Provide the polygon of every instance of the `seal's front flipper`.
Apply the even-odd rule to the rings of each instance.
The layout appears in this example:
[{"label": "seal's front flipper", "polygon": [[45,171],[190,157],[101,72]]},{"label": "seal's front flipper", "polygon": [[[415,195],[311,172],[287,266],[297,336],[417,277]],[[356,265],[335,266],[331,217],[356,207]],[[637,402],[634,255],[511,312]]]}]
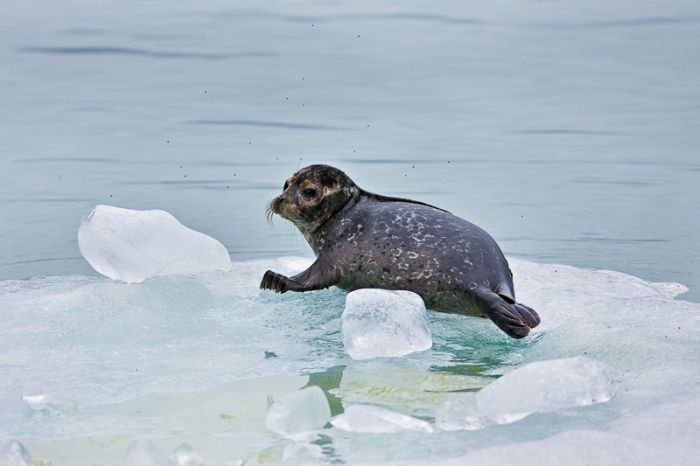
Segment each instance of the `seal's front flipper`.
[{"label": "seal's front flipper", "polygon": [[260,285],[260,289],[268,289],[280,293],[284,293],[287,291],[303,292],[327,288],[336,284],[338,280],[338,274],[335,267],[324,264],[324,262],[319,259],[306,270],[292,277],[288,277],[269,270],[264,275]]},{"label": "seal's front flipper", "polygon": [[273,291],[277,293],[284,293],[288,291],[291,280],[287,277],[267,269],[263,277],[260,285],[260,289],[268,289]]},{"label": "seal's front flipper", "polygon": [[485,287],[480,287],[473,290],[475,303],[484,316],[488,317],[503,331],[511,337],[518,339],[526,337],[529,333],[531,328],[536,327],[540,322],[540,318],[534,310],[520,303],[511,303],[502,297]]}]

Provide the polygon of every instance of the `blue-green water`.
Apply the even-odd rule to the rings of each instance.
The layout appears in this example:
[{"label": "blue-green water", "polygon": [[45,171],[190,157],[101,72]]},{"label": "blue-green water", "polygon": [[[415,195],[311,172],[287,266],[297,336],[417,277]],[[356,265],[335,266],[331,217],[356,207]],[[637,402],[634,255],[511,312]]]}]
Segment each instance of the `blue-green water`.
[{"label": "blue-green water", "polygon": [[[56,464],[74,464],[85,449],[80,439],[99,431],[104,442],[90,450],[95,462],[122,456],[125,444],[139,435],[163,436],[184,421],[163,406],[156,410],[164,419],[145,429],[134,405],[144,398],[187,391],[203,405],[222,384],[237,394],[305,384],[278,380],[348,363],[335,333],[343,295],[335,292],[272,300],[279,312],[310,306],[299,328],[266,312],[246,330],[273,325],[276,337],[295,348],[282,366],[260,369],[256,359],[266,347],[264,331],[241,344],[224,310],[265,309],[271,299],[255,291],[260,262],[248,262],[227,279],[236,290],[208,294],[210,283],[156,281],[130,290],[99,279],[78,252],[76,233],[80,220],[96,204],[169,211],[187,225],[223,241],[235,262],[311,254],[302,237],[282,220],[266,223],[265,206],[295,169],[314,162],[339,166],[366,190],[419,199],[445,208],[486,228],[510,257],[526,259],[521,268],[558,285],[558,289],[517,275],[516,289],[541,305],[550,320],[567,314],[551,309],[554,301],[588,313],[590,301],[571,305],[567,292],[613,309],[627,279],[596,280],[583,268],[566,280],[554,281],[555,268],[531,263],[556,263],[620,271],[651,282],[678,282],[691,289],[681,299],[698,302],[700,295],[700,218],[698,214],[700,170],[700,5],[695,1],[591,1],[347,2],[106,1],[8,1],[0,14],[0,273],[4,341],[0,340],[0,398],[4,404],[35,392],[56,392],[75,406],[47,423],[13,407],[0,421],[0,438],[18,438]],[[466,366],[486,359],[485,368],[496,371],[520,362],[581,355],[590,344],[604,362],[624,371],[626,358],[663,333],[666,324],[685,329],[683,317],[698,320],[695,304],[675,313],[674,301],[637,302],[658,333],[630,326],[628,335],[610,327],[601,314],[571,333],[580,343],[564,343],[556,321],[523,347],[496,338],[457,350],[447,343],[415,363],[387,362],[384,369]],[[405,449],[407,455],[422,460],[434,453],[454,458],[484,448],[495,434],[503,444],[547,438],[597,424],[619,425],[626,409],[636,410],[652,399],[643,398],[568,424],[565,418],[528,420],[535,434],[524,434],[525,430],[440,434],[436,449]],[[115,348],[131,345],[177,369],[142,381],[130,378],[121,358],[136,358]],[[374,443],[352,438],[334,438],[340,460],[385,461],[394,458]],[[147,331],[102,347],[113,319],[125,313],[124,335],[139,325],[137,308],[151,327],[166,320],[158,344],[150,345]],[[261,432],[251,449],[204,446],[213,458],[244,458],[275,443]],[[690,331],[661,347],[668,359],[698,345]],[[260,429],[262,408],[227,434],[243,444],[246,430]],[[202,305],[195,299],[178,309],[177,286],[183,286],[206,303],[204,323],[197,323]],[[613,336],[631,340],[606,352],[594,335]],[[678,372],[698,368],[697,356],[678,356]],[[227,427],[209,426],[196,432],[206,440],[221,434]],[[207,355],[237,353],[228,364],[207,361]],[[470,322],[466,330],[453,338],[437,331],[434,339],[469,339]],[[196,382],[172,382],[197,366]],[[398,435],[394,449],[421,443]],[[89,390],[72,399],[69,391],[85,382]],[[125,419],[116,423],[105,406],[114,406]],[[635,321],[632,314],[615,318],[622,328]],[[278,329],[290,325],[298,332],[292,336]],[[192,326],[192,340],[178,340]],[[416,413],[429,419],[434,413],[428,409]],[[410,395],[401,406],[411,412]],[[75,344],[86,359],[75,358]],[[673,391],[675,384],[655,388]]]}]

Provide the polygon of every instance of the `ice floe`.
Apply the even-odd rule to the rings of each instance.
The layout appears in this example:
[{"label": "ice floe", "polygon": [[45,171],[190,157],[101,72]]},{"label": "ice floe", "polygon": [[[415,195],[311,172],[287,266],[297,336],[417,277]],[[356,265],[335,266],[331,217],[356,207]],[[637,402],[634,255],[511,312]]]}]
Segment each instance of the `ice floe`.
[{"label": "ice floe", "polygon": [[130,283],[138,283],[155,276],[179,274],[194,274],[214,270],[228,270],[231,265],[230,257],[225,247],[218,241],[204,234],[184,226],[171,214],[162,210],[134,210],[98,204],[82,221],[78,231],[78,241],[80,252],[90,265],[99,273],[113,279]]},{"label": "ice floe", "polygon": [[[518,285],[518,297],[542,315],[542,328],[526,341],[512,341],[486,320],[429,311],[433,348],[404,357],[354,361],[344,350],[341,321],[347,295],[338,289],[282,295],[262,292],[256,286],[267,268],[292,274],[306,267],[310,259],[280,258],[235,263],[227,273],[156,277],[138,286],[127,286],[99,277],[69,276],[0,281],[0,441],[21,440],[36,461],[37,454],[54,464],[122,464],[127,440],[148,435],[167,454],[183,442],[191,443],[210,465],[265,462],[319,462],[433,464],[437,455],[443,463],[499,465],[517,456],[519,464],[691,464],[695,461],[700,402],[698,397],[700,305],[676,298],[685,288],[676,284],[651,282],[616,272],[593,270],[510,259]],[[337,418],[353,413],[354,405],[368,405],[409,415],[432,426],[433,434],[405,429],[380,436],[328,427],[330,409]],[[287,413],[274,417],[287,393],[306,395],[311,390],[316,401],[285,404]],[[303,418],[316,408],[322,413],[309,423]],[[299,389],[317,383],[320,388]],[[266,350],[278,357],[265,358]]]}]

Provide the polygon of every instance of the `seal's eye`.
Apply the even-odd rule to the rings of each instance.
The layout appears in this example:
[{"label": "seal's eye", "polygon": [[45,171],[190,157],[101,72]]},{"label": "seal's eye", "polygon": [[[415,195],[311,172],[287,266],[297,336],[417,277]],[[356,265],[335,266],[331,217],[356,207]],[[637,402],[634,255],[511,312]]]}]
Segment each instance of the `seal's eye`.
[{"label": "seal's eye", "polygon": [[283,192],[285,189],[286,191],[289,186],[289,182],[287,181],[285,181],[283,188]]},{"label": "seal's eye", "polygon": [[302,191],[302,194],[304,197],[311,198],[317,195],[317,190],[312,188],[307,188]]}]

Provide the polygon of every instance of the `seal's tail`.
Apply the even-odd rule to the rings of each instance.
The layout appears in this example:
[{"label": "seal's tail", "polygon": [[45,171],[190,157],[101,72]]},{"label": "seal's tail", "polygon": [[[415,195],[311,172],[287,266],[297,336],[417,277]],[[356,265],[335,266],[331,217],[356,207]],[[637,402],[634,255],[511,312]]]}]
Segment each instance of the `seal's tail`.
[{"label": "seal's tail", "polygon": [[485,287],[478,287],[474,292],[477,306],[484,316],[492,320],[500,329],[513,338],[520,339],[526,337],[529,333],[531,328],[535,328],[540,322],[540,318],[535,310],[523,304],[519,303],[511,302],[498,294]]}]

